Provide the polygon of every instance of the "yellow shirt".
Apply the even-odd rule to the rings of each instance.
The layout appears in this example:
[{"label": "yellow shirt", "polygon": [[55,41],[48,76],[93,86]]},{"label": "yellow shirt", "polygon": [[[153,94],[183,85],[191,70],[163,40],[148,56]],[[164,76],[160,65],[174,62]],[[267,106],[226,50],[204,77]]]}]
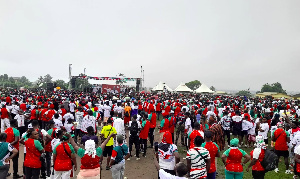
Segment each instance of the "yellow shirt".
[{"label": "yellow shirt", "polygon": [[[117,134],[117,132],[115,128],[110,125],[106,125],[108,126],[104,126],[102,129],[101,134],[103,134],[105,139],[106,138],[111,134],[113,133],[116,134]],[[112,146],[114,144],[114,140],[115,139],[111,138],[110,139],[106,145],[107,146]]]}]

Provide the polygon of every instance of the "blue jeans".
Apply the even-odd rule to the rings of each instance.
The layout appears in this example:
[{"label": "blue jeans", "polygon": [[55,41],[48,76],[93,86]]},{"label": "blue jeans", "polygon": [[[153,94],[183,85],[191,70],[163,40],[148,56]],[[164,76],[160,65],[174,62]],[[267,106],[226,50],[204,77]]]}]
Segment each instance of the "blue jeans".
[{"label": "blue jeans", "polygon": [[207,173],[207,179],[215,179],[216,177],[216,172],[212,172],[214,173]]}]

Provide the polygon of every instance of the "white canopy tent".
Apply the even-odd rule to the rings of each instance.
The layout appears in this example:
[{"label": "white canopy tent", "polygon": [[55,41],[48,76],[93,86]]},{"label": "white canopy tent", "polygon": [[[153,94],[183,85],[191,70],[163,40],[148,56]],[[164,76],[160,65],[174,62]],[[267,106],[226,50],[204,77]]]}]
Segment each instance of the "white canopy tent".
[{"label": "white canopy tent", "polygon": [[180,83],[180,85],[173,91],[178,92],[191,92],[193,91],[184,84],[185,83]]},{"label": "white canopy tent", "polygon": [[168,86],[164,83],[163,82],[159,82],[159,84],[155,86],[152,90],[153,91],[164,91],[165,89],[170,92],[174,91]]},{"label": "white canopy tent", "polygon": [[202,84],[199,88],[194,91],[197,93],[213,93],[215,92],[211,90],[204,84]]}]

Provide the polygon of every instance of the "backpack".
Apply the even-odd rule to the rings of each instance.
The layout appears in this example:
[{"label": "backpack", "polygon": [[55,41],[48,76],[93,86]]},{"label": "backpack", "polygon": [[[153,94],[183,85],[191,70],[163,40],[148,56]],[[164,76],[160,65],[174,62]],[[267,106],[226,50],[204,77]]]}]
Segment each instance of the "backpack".
[{"label": "backpack", "polygon": [[277,165],[278,157],[275,153],[267,149],[265,151],[264,159],[260,162],[262,166],[265,170],[266,172],[271,171],[275,169]]},{"label": "backpack", "polygon": [[132,121],[130,129],[130,135],[133,136],[137,136],[138,134],[138,125],[137,121]]}]

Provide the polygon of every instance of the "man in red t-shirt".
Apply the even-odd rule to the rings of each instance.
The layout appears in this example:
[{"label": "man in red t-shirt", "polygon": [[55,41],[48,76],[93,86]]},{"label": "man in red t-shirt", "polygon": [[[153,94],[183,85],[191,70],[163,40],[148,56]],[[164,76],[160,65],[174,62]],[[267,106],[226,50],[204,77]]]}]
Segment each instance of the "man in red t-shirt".
[{"label": "man in red t-shirt", "polygon": [[290,136],[289,132],[285,131],[282,123],[278,123],[277,127],[279,127],[273,133],[272,141],[275,142],[275,152],[278,157],[277,166],[277,167],[274,171],[277,173],[279,172],[278,167],[278,164],[280,156],[283,156],[284,158],[285,163],[286,167],[286,173],[289,174],[292,172],[289,169],[289,164],[288,160],[289,154],[287,142],[288,144],[290,141]]},{"label": "man in red t-shirt", "polygon": [[204,140],[204,135],[203,131],[200,131],[200,125],[197,121],[194,125],[194,130],[188,134],[189,143],[188,145],[189,149],[193,148],[195,147],[194,140],[197,136],[201,136]]},{"label": "man in red t-shirt", "polygon": [[155,131],[157,117],[155,112],[153,110],[152,112],[149,116],[150,122],[150,127],[148,136],[150,141],[150,147],[153,148],[154,134],[154,129]]},{"label": "man in red t-shirt", "polygon": [[156,110],[157,118],[158,120],[161,114],[161,112],[162,110],[160,101],[158,101],[156,105]]},{"label": "man in red t-shirt", "polygon": [[205,139],[205,143],[203,143],[201,147],[203,147],[207,149],[209,151],[211,159],[211,163],[210,168],[207,174],[207,178],[215,178],[216,176],[216,164],[215,159],[216,157],[220,157],[220,153],[219,146],[214,142],[212,142],[212,137],[213,133],[210,131],[205,131],[204,133]]},{"label": "man in red t-shirt", "polygon": [[6,105],[3,105],[1,109],[1,132],[4,132],[6,126],[8,129],[10,126],[10,120],[9,122],[10,115],[6,107]]},{"label": "man in red t-shirt", "polygon": [[150,123],[147,119],[148,115],[149,114],[145,113],[143,114],[142,115],[143,119],[142,124],[142,128],[140,132],[139,137],[141,142],[140,143],[142,147],[141,148],[144,152],[143,156],[146,157],[147,145],[147,140],[150,127]]}]

